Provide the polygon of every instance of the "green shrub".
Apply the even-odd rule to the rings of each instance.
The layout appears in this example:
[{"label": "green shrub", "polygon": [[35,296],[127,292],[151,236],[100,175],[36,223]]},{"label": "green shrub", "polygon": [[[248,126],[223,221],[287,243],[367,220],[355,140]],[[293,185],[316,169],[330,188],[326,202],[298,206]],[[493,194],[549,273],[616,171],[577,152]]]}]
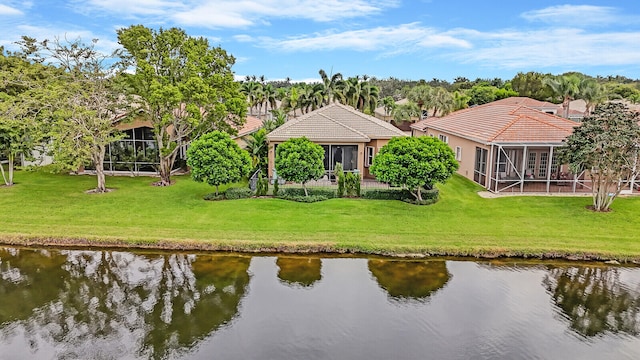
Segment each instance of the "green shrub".
[{"label": "green shrub", "polygon": [[263,196],[267,195],[268,192],[269,182],[268,178],[266,178],[261,174],[257,182],[256,187],[256,196]]},{"label": "green shrub", "polygon": [[[367,199],[386,200],[400,200],[404,201],[406,199],[410,202],[415,200],[415,198],[408,189],[370,189],[365,191],[362,195],[362,197]],[[439,196],[439,192],[437,188],[434,188],[430,190],[421,190],[423,200],[427,201],[432,200],[438,201]]]},{"label": "green shrub", "polygon": [[403,199],[403,201],[411,204],[418,205],[430,205],[435,203],[439,200],[437,198],[433,199],[424,199],[420,201],[416,200],[415,198],[413,199],[405,198],[407,199]]},{"label": "green shrub", "polygon": [[344,178],[345,188],[345,194],[348,196],[353,196],[360,197],[360,176],[352,172],[350,172],[345,174]]},{"label": "green shrub", "polygon": [[[309,196],[323,196],[327,198],[335,198],[336,194],[334,190],[330,189],[320,189],[308,188]],[[304,189],[302,188],[285,188],[279,191],[280,197],[288,196],[286,197],[293,196],[305,196]]]},{"label": "green shrub", "polygon": [[345,176],[342,165],[341,163],[336,163],[334,169],[334,174],[336,177],[338,186],[337,191],[337,197],[342,198],[345,194]]},{"label": "green shrub", "polygon": [[240,188],[230,188],[225,191],[224,196],[225,198],[229,200],[238,199],[248,198],[253,196],[253,193],[250,188],[244,187]]},{"label": "green shrub", "polygon": [[279,185],[277,179],[275,182],[274,180],[273,187],[273,196],[278,196],[279,192]]},{"label": "green shrub", "polygon": [[224,199],[224,195],[222,194],[209,193],[204,196],[203,199],[209,201],[223,200]]},{"label": "green shrub", "polygon": [[305,203],[312,203],[326,200],[329,198],[328,197],[321,195],[311,195],[307,196],[301,195],[283,195],[278,197],[282,199],[293,201]]}]

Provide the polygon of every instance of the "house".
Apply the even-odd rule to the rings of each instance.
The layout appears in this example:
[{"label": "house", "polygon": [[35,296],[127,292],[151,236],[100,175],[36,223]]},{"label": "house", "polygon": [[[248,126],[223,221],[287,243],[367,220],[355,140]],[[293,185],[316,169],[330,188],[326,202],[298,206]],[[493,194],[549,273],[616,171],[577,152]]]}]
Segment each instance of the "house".
[{"label": "house", "polygon": [[[561,104],[556,104],[525,97],[508,97],[508,98],[497,100],[493,102],[494,104],[517,105],[526,106],[543,112],[560,116],[563,116],[564,110]],[[583,105],[581,110],[575,108],[579,102],[585,103],[582,99],[579,101],[572,101],[570,106],[568,119],[576,121],[581,121],[584,116],[586,105]]]},{"label": "house", "polygon": [[262,120],[254,116],[247,116],[246,120],[242,127],[238,129],[238,134],[232,137],[235,142],[242,148],[245,148],[247,144],[245,139],[252,134],[256,132],[261,128],[262,128],[263,124]]},{"label": "house", "polygon": [[267,135],[269,146],[268,160],[269,164],[269,177],[273,177],[275,158],[275,148],[281,143],[291,138],[305,137],[324,148],[325,153],[324,164],[327,175],[331,178],[336,163],[341,163],[345,171],[358,172],[362,178],[375,178],[368,170],[374,157],[382,146],[388,143],[391,138],[407,135],[392,125],[374,117],[360,112],[351,107],[337,103],[333,103],[289,121]]},{"label": "house", "polygon": [[566,165],[559,164],[554,152],[579,123],[556,116],[551,106],[533,99],[521,98],[510,98],[458,111],[439,118],[428,118],[411,125],[413,136],[434,136],[448,144],[452,148],[460,165],[458,173],[494,192],[573,192],[590,191],[590,184],[584,173],[572,174]]}]

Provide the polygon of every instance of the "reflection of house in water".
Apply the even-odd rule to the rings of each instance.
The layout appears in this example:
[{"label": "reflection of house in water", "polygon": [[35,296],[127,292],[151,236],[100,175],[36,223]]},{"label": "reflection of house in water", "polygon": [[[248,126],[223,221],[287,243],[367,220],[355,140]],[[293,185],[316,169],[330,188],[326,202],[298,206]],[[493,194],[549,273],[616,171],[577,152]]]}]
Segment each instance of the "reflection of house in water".
[{"label": "reflection of house in water", "polygon": [[321,258],[289,257],[278,257],[275,264],[279,267],[278,278],[284,283],[290,285],[297,285],[305,287],[312,287],[317,281],[321,280]]},{"label": "reflection of house in water", "polygon": [[620,276],[622,269],[605,267],[585,266],[581,267],[551,267],[544,280],[543,284],[551,296],[563,319],[567,319],[572,330],[583,336],[595,336],[607,333],[621,333],[636,336],[640,333],[640,289],[627,286],[621,281]]},{"label": "reflection of house in water", "polygon": [[385,290],[392,298],[399,299],[424,299],[443,287],[450,280],[451,276],[447,269],[445,261],[415,261],[393,260],[369,259],[368,264],[369,270],[375,278],[381,288]]}]

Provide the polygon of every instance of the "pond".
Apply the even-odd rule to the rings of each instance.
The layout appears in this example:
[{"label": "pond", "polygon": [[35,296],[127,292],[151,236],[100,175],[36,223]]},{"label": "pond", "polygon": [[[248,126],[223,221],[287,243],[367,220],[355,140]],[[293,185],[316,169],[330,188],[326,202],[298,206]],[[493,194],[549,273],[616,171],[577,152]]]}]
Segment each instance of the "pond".
[{"label": "pond", "polygon": [[479,261],[435,259],[409,260],[297,256],[256,256],[228,254],[108,251],[1,247],[0,252],[0,359],[426,359],[486,359],[497,358],[520,359],[640,359],[640,268],[561,262],[526,262],[522,260]]}]

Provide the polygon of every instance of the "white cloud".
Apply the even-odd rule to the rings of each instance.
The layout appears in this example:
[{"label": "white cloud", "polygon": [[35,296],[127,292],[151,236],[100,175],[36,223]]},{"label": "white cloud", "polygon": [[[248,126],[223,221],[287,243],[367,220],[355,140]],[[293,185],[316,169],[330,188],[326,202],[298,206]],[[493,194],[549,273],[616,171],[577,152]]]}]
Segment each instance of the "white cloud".
[{"label": "white cloud", "polygon": [[520,16],[529,21],[538,21],[550,24],[558,24],[564,26],[575,26],[584,27],[596,25],[603,25],[612,24],[622,20],[622,17],[617,14],[617,9],[612,7],[587,5],[559,5],[548,7],[544,9],[529,11],[522,14]]},{"label": "white cloud", "polygon": [[8,16],[23,15],[22,11],[16,8],[8,6],[9,5],[0,4],[0,16]]},{"label": "white cloud", "polygon": [[468,29],[457,29],[450,33],[474,42],[474,49],[466,51],[459,51],[452,54],[456,60],[465,63],[475,63],[492,67],[500,67],[514,69],[537,67],[541,68],[563,66],[611,66],[635,64],[640,63],[640,32],[620,32],[590,33],[580,29],[547,29],[523,32],[514,30],[496,31],[486,33]]},{"label": "white cloud", "polygon": [[181,26],[198,26],[210,28],[240,28],[256,25],[268,24],[270,19],[290,18],[301,19],[307,19],[319,22],[324,22],[361,17],[381,13],[386,9],[400,5],[400,0],[326,0],[322,1],[312,0],[186,0],[178,1],[156,0],[73,0],[75,10],[85,14],[93,13],[98,14],[110,13],[132,18],[151,16],[171,20]]},{"label": "white cloud", "polygon": [[252,36],[244,34],[241,34],[233,36],[233,39],[239,42],[252,42],[256,40],[252,37]]},{"label": "white cloud", "polygon": [[140,16],[159,15],[167,15],[178,10],[182,10],[186,8],[181,1],[149,0],[73,0],[75,10],[85,14],[100,13],[106,12],[120,15],[129,18],[135,18]]},{"label": "white cloud", "polygon": [[342,32],[327,32],[287,39],[262,38],[260,43],[267,47],[289,52],[298,51],[347,50],[364,51],[378,51],[383,55],[413,52],[421,48],[445,48],[449,47],[460,48],[469,48],[473,45],[467,41],[433,29],[419,26],[418,22],[391,27],[378,27],[370,29],[353,30]]}]

